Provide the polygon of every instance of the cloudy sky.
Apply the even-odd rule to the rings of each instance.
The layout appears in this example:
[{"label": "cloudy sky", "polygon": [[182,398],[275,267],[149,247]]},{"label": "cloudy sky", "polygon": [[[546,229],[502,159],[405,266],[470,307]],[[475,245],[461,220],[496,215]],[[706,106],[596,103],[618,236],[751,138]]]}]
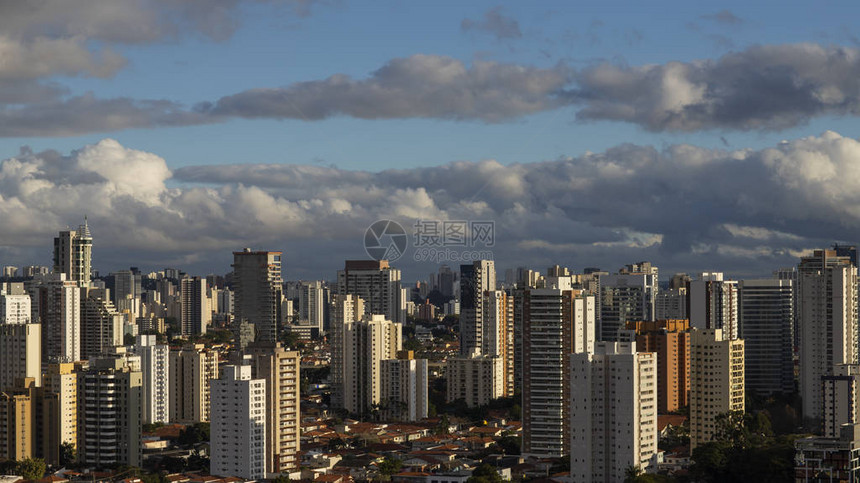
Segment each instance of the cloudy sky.
[{"label": "cloudy sky", "polygon": [[[494,221],[496,242],[492,250],[499,270],[524,265],[540,270],[553,263],[613,270],[633,261],[652,260],[663,272],[721,270],[735,277],[767,275],[812,248],[860,240],[860,39],[849,21],[860,13],[857,2],[829,2],[817,9],[778,2],[723,2],[713,9],[690,2],[572,4],[568,2],[435,2],[318,0],[114,0],[0,1],[0,265],[50,264],[51,239],[58,230],[76,226],[86,214],[95,239],[94,264],[102,273],[134,265],[150,270],[172,265],[199,274],[228,272],[232,251],[244,247],[284,251],[284,278],[331,278],[346,258],[364,258],[364,230],[377,219],[395,219],[411,233],[417,220]],[[413,246],[397,263],[411,282],[438,268],[434,263],[415,261]]]}]

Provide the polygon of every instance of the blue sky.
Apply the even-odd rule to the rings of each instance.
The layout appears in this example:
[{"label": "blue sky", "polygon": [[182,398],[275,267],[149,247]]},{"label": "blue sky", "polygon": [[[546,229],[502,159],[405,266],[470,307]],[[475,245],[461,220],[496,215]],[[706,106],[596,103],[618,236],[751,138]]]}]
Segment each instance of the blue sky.
[{"label": "blue sky", "polygon": [[[8,173],[19,163],[28,168],[0,176],[0,220],[19,230],[0,238],[0,263],[35,264],[57,225],[77,224],[75,213],[90,211],[95,233],[105,233],[104,271],[131,265],[187,264],[191,270],[226,272],[230,250],[246,245],[301,250],[321,243],[311,232],[322,232],[329,255],[301,257],[293,265],[299,277],[327,276],[336,260],[361,256],[361,228],[386,215],[408,224],[421,217],[512,217],[521,208],[552,225],[570,227],[545,233],[504,228],[509,244],[498,247],[501,267],[554,262],[613,268],[646,256],[673,270],[720,269],[758,275],[795,260],[798,253],[831,240],[852,241],[860,234],[848,228],[856,215],[850,186],[826,199],[807,199],[829,213],[823,218],[744,205],[723,209],[745,195],[725,179],[728,202],[691,191],[679,202],[701,207],[709,222],[681,236],[684,226],[645,225],[607,208],[614,203],[553,202],[570,191],[583,196],[608,196],[608,191],[577,191],[609,180],[606,169],[617,164],[631,173],[630,185],[611,187],[626,193],[655,166],[635,164],[650,148],[680,172],[694,160],[673,151],[678,144],[694,146],[698,157],[725,163],[742,156],[761,165],[761,183],[779,178],[773,189],[812,189],[820,171],[853,164],[854,157],[829,158],[830,168],[799,162],[810,148],[838,157],[858,135],[857,39],[848,22],[860,13],[857,3],[721,2],[718,6],[696,2],[402,2],[195,0],[178,4],[164,0],[121,0],[108,9],[100,1],[74,0],[57,9],[32,1],[0,5],[0,55],[13,59],[0,69],[0,158]],[[282,212],[245,214],[267,229],[235,227],[229,237],[217,232],[231,198],[249,188],[261,207],[281,205]],[[473,173],[472,186],[485,186],[484,174],[497,169],[487,162],[507,167],[497,193],[451,195],[452,173]],[[529,164],[552,173],[566,162],[574,167],[566,189],[544,193]],[[267,185],[258,174],[275,170],[282,176],[302,174],[303,186]],[[674,179],[670,170],[653,184],[671,190],[691,179]],[[192,237],[173,224],[156,224],[168,216],[199,228]],[[17,212],[43,213],[36,227]],[[515,200],[505,197],[516,183],[527,185]],[[139,232],[141,224],[159,228],[161,235]],[[652,235],[663,240],[643,247],[639,241]],[[785,162],[774,164],[773,150],[782,150]],[[266,220],[284,215],[289,223],[273,225]],[[75,189],[101,194],[101,198],[84,197]],[[364,179],[365,192],[347,180]],[[80,180],[103,176],[98,186]],[[707,172],[689,175],[707,183]],[[133,180],[123,173],[141,169]],[[416,273],[433,268],[415,264]],[[580,215],[585,208],[601,216]]]}]

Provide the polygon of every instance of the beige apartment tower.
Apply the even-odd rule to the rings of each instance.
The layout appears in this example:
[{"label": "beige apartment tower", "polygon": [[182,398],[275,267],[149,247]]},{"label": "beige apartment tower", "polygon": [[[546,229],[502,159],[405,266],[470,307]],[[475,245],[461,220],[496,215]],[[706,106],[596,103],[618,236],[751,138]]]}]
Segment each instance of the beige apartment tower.
[{"label": "beige apartment tower", "polygon": [[7,324],[0,326],[0,392],[19,383],[20,379],[28,377],[33,379],[37,386],[41,386],[41,324]]},{"label": "beige apartment tower", "polygon": [[691,380],[690,403],[690,425],[691,449],[711,441],[715,434],[715,422],[718,415],[735,411],[743,412],[745,407],[744,348],[744,341],[739,339],[724,339],[722,329],[691,329]]},{"label": "beige apartment tower", "polygon": [[347,324],[344,330],[344,408],[355,414],[365,416],[369,415],[375,405],[381,402],[382,394],[381,371],[381,361],[387,359],[395,359],[402,346],[402,325],[389,320],[383,315],[371,315],[358,322]]},{"label": "beige apartment tower", "polygon": [[298,453],[300,449],[300,373],[301,352],[296,351],[288,351],[279,343],[275,344],[258,342],[250,345],[245,351],[246,357],[250,356],[253,379],[263,379],[267,388],[266,407],[266,474],[273,475],[290,472],[299,468]]},{"label": "beige apartment tower", "polygon": [[41,389],[42,405],[42,454],[47,464],[60,465],[61,446],[65,443],[77,448],[78,430],[77,412],[78,406],[78,391],[77,382],[78,374],[81,364],[65,363],[48,365],[43,379],[43,385]]}]

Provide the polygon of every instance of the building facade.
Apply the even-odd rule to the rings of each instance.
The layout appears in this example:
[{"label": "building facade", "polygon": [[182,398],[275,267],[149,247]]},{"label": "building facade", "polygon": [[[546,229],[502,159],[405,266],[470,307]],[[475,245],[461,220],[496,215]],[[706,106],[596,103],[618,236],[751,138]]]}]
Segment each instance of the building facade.
[{"label": "building facade", "polygon": [[277,332],[278,324],[281,319],[282,280],[281,275],[281,260],[282,252],[264,251],[253,251],[246,249],[240,252],[233,252],[234,257],[233,270],[234,294],[234,316],[236,323],[246,320],[255,326],[256,340],[273,343],[277,341]]},{"label": "building facade", "polygon": [[717,417],[726,413],[738,411],[743,413],[745,406],[744,373],[744,341],[739,339],[732,340],[724,337],[721,329],[692,329],[691,334],[691,381],[690,404],[690,428],[691,450],[700,445],[711,441],[715,434]]},{"label": "building facade", "polygon": [[213,417],[210,430],[211,465],[210,472],[215,475],[226,477],[230,476],[253,480],[260,480],[266,477],[266,382],[262,379],[251,379],[251,366],[237,366],[231,365],[225,367],[221,378],[212,381],[211,413]]}]

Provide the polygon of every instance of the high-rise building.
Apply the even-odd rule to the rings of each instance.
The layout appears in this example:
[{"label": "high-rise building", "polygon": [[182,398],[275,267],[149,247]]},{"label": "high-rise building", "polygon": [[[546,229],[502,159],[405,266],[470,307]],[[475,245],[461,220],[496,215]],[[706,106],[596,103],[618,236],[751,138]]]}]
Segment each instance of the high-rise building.
[{"label": "high-rise building", "polygon": [[466,357],[459,357],[449,358],[446,364],[447,402],[452,402],[462,398],[468,407],[476,407],[486,405],[492,400],[505,396],[505,381],[504,362],[501,356],[481,355],[474,355]]},{"label": "high-rise building", "polygon": [[201,344],[187,345],[179,350],[171,350],[169,362],[169,409],[171,422],[183,423],[204,422],[209,421],[210,395],[210,381],[218,378],[218,354]]},{"label": "high-rise building", "polygon": [[281,260],[282,252],[258,251],[252,251],[247,248],[240,252],[233,252],[234,257],[233,270],[234,296],[234,317],[237,323],[246,320],[255,326],[256,334],[256,341],[276,343],[278,323],[281,319],[282,280],[281,275]]},{"label": "high-rise building", "polygon": [[0,325],[0,391],[13,387],[23,378],[32,378],[36,386],[41,386],[41,324],[10,324]]},{"label": "high-rise building", "polygon": [[655,301],[658,290],[658,273],[656,267],[651,267],[650,263],[644,262],[640,264],[629,265],[615,274],[599,275],[599,292],[600,341],[618,341],[618,331],[625,328],[627,321],[647,321],[656,320]]},{"label": "high-rise building", "polygon": [[525,291],[523,301],[523,381],[522,385],[523,431],[523,454],[547,457],[558,457],[569,454],[570,440],[570,408],[568,403],[570,370],[569,365],[569,353],[593,352],[595,340],[595,298],[572,289],[570,277],[551,278],[547,277],[544,288]]},{"label": "high-rise building", "polygon": [[824,413],[821,396],[823,376],[831,375],[835,364],[857,364],[858,358],[857,269],[848,257],[841,257],[831,250],[815,250],[812,256],[803,257],[798,267],[797,310],[798,324],[801,334],[799,338],[800,379],[799,384],[803,407],[803,417],[811,427],[818,428]]},{"label": "high-rise building", "polygon": [[334,296],[334,309],[330,331],[331,359],[330,363],[331,395],[332,407],[337,408],[344,408],[344,373],[345,369],[344,356],[345,327],[360,320],[364,313],[364,304],[362,299],[356,295],[346,294],[339,294]]},{"label": "high-rise building", "polygon": [[250,362],[253,378],[264,380],[267,389],[266,404],[266,470],[268,474],[288,473],[299,468],[298,453],[300,449],[300,371],[301,353],[297,351],[289,351],[282,347],[280,343],[256,343],[249,346],[245,353]]},{"label": "high-rise building", "polygon": [[67,280],[88,284],[90,280],[92,269],[92,237],[85,218],[84,224],[79,226],[78,230],[68,230],[59,232],[59,236],[54,238],[54,272],[67,274]]},{"label": "high-rise building", "polygon": [[338,271],[338,284],[337,295],[353,294],[364,300],[365,314],[385,315],[386,319],[396,323],[405,322],[405,302],[401,288],[401,271],[390,266],[388,260],[346,260],[344,270]]},{"label": "high-rise building", "polygon": [[89,368],[80,375],[78,389],[80,412],[79,410],[77,452],[79,461],[83,464],[102,467],[113,465],[140,466],[142,461],[141,428],[141,395],[142,375],[138,367],[139,359],[118,352],[116,355],[91,359]]},{"label": "high-rise building", "polygon": [[793,341],[794,299],[793,280],[781,280],[775,279],[741,280],[738,285],[739,305],[740,336],[745,342],[745,390],[764,396],[776,393],[791,394],[794,390]]},{"label": "high-rise building", "polygon": [[31,303],[30,296],[26,294],[9,294],[4,292],[0,292],[0,325],[9,324],[26,324],[31,322]]},{"label": "high-rise building", "polygon": [[24,378],[12,387],[0,391],[0,460],[21,460],[35,457],[37,449],[36,413],[37,399],[35,381],[30,378]]},{"label": "high-rise building", "polygon": [[326,304],[326,289],[322,281],[313,281],[309,282],[302,282],[299,294],[299,324],[310,326],[312,334],[321,334],[324,330],[324,320]]},{"label": "high-rise building", "polygon": [[197,277],[185,277],[180,282],[180,299],[181,313],[180,322],[182,335],[198,335],[205,334],[208,327],[211,323],[212,312],[210,308],[209,299],[207,293],[207,283],[205,278]]},{"label": "high-rise building", "polygon": [[428,417],[429,397],[428,359],[415,359],[412,351],[401,351],[396,359],[387,359],[382,361],[380,370],[381,374],[382,396],[381,404],[383,417],[389,420],[415,422]]},{"label": "high-rise building", "polygon": [[142,420],[144,424],[161,423],[166,423],[170,421],[169,375],[170,349],[166,344],[158,344],[156,335],[138,335],[135,350],[141,361],[142,385]]},{"label": "high-rise building", "polygon": [[656,320],[676,320],[688,318],[687,309],[687,290],[685,286],[678,288],[672,288],[665,290],[660,290],[657,294],[655,300],[655,314]]},{"label": "high-rise building", "polygon": [[722,272],[703,272],[698,280],[690,282],[688,287],[689,307],[689,317],[691,327],[703,329],[722,329],[726,337],[733,339],[738,338],[738,315],[737,282],[724,280]]},{"label": "high-rise building", "polygon": [[70,444],[73,448],[77,448],[78,430],[77,412],[78,406],[78,370],[74,363],[48,364],[43,379],[43,386],[41,391],[42,409],[41,415],[42,421],[42,455],[48,464],[57,465],[61,464],[61,448],[63,444]]},{"label": "high-rise building", "polygon": [[84,287],[81,291],[81,360],[109,353],[114,347],[123,345],[123,317],[116,309],[109,297],[107,290]]},{"label": "high-rise building", "polygon": [[690,345],[689,322],[685,319],[678,320],[660,320],[652,322],[628,322],[627,328],[636,332],[636,347],[638,352],[655,352],[657,357],[657,396],[658,410],[660,414],[666,414],[687,406],[689,402],[690,382]]},{"label": "high-rise building", "polygon": [[381,361],[387,359],[395,359],[398,351],[402,349],[402,325],[389,320],[383,315],[365,316],[361,321],[346,324],[344,328],[344,407],[352,413],[364,416],[369,415],[374,406],[380,403],[382,398]]},{"label": "high-rise building", "polygon": [[824,436],[830,438],[838,438],[842,424],[860,424],[860,365],[848,364],[835,365],[832,375],[822,376],[823,388],[823,405],[824,409],[823,430]]},{"label": "high-rise building", "polygon": [[657,367],[656,354],[649,352],[637,352],[635,343],[602,343],[596,344],[595,353],[577,353],[570,355],[570,400],[571,432],[570,453],[571,481],[587,483],[624,481],[629,468],[634,467],[644,470],[656,463],[657,445]]},{"label": "high-rise building", "polygon": [[468,356],[481,353],[483,347],[484,327],[484,308],[483,299],[486,292],[496,290],[496,280],[494,262],[490,260],[480,260],[468,265],[460,265],[460,356]]},{"label": "high-rise building", "polygon": [[502,361],[504,377],[503,381],[504,387],[503,396],[513,396],[515,391],[515,347],[514,324],[514,297],[501,290],[486,291],[482,297],[483,311],[483,320],[481,354],[491,356],[498,356]]},{"label": "high-rise building", "polygon": [[212,420],[210,432],[211,464],[210,472],[215,475],[239,477],[249,480],[263,480],[266,476],[266,448],[267,444],[266,431],[266,381],[262,379],[252,379],[251,367],[230,365],[225,367],[221,378],[212,381],[212,396],[211,406]]},{"label": "high-rise building", "polygon": [[135,292],[135,274],[130,270],[121,270],[113,274],[114,278],[113,300],[115,305],[119,305],[121,301],[131,298],[139,297],[137,296],[141,295]]},{"label": "high-rise building", "polygon": [[64,274],[55,274],[31,285],[29,289],[32,301],[33,321],[41,321],[43,334],[42,339],[42,357],[44,363],[61,362],[74,362],[82,359],[81,289],[79,282],[67,280]]},{"label": "high-rise building", "polygon": [[715,425],[718,416],[734,411],[743,412],[745,407],[744,372],[744,340],[724,338],[722,329],[691,329],[691,369],[690,422],[691,448],[711,441],[715,434]]}]

